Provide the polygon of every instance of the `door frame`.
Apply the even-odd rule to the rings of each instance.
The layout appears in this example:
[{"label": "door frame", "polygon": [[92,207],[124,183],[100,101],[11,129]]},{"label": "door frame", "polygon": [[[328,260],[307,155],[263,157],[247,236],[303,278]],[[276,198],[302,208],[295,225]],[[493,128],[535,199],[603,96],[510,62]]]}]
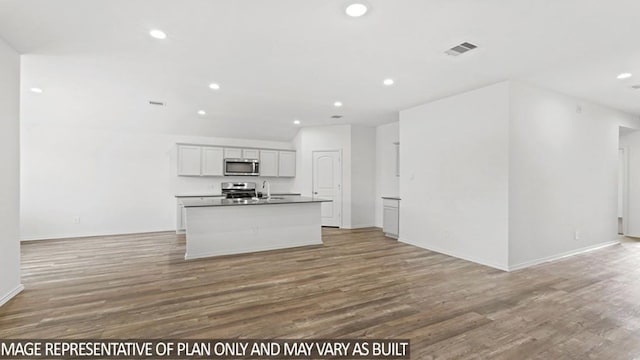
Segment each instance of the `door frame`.
[{"label": "door frame", "polygon": [[623,232],[622,236],[628,235],[628,212],[629,180],[629,152],[630,150],[628,146],[619,146],[618,151],[619,153],[622,149],[623,157],[622,161],[623,163],[622,186],[622,232]]},{"label": "door frame", "polygon": [[315,166],[315,153],[320,152],[337,152],[339,157],[339,167],[340,187],[339,191],[340,205],[340,211],[339,228],[343,228],[344,206],[343,192],[344,187],[343,168],[343,154],[342,149],[329,149],[325,150],[312,150],[312,157],[311,192],[313,198],[314,198]]}]

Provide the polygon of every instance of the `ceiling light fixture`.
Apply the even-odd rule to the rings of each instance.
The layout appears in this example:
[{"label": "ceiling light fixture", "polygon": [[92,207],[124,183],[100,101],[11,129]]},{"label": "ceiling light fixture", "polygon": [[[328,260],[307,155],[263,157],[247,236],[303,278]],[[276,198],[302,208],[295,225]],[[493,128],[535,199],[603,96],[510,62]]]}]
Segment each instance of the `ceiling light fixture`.
[{"label": "ceiling light fixture", "polygon": [[617,79],[626,79],[632,77],[632,74],[630,73],[622,73],[617,76]]},{"label": "ceiling light fixture", "polygon": [[40,88],[32,87],[34,88],[30,88],[30,91],[34,93],[43,93],[43,90]]},{"label": "ceiling light fixture", "polygon": [[197,113],[200,115],[206,115],[206,112],[203,110],[199,110]]},{"label": "ceiling light fixture", "polygon": [[216,83],[211,83],[210,85],[209,83],[209,88],[214,90],[218,90],[220,89],[220,85]]},{"label": "ceiling light fixture", "polygon": [[292,122],[296,125],[299,125],[301,123],[300,120],[295,120]]},{"label": "ceiling light fixture", "polygon": [[160,39],[166,39],[167,35],[163,31],[156,29],[151,29],[149,33],[153,38]]},{"label": "ceiling light fixture", "polygon": [[367,11],[368,10],[366,5],[359,3],[355,3],[348,6],[345,11],[347,15],[348,15],[352,17],[359,17],[364,15]]},{"label": "ceiling light fixture", "polygon": [[388,78],[383,81],[383,85],[390,86],[394,84],[394,80],[390,78]]},{"label": "ceiling light fixture", "polygon": [[343,106],[342,102],[338,101],[337,101],[332,104],[336,107],[340,107]]}]

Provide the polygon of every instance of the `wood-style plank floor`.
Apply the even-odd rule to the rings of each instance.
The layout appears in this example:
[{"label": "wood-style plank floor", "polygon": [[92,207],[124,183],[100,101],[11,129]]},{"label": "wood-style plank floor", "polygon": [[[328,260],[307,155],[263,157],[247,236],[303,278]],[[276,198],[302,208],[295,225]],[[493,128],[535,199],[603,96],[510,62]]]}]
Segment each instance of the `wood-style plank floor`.
[{"label": "wood-style plank floor", "polygon": [[23,244],[23,280],[26,290],[0,309],[0,338],[395,338],[410,338],[413,359],[448,358],[510,359],[632,359],[640,356],[640,242],[628,241],[618,245],[511,273],[504,272],[400,243],[384,237],[379,229],[323,230],[324,246],[294,249],[188,261],[184,261],[184,237],[165,233],[30,242]]}]

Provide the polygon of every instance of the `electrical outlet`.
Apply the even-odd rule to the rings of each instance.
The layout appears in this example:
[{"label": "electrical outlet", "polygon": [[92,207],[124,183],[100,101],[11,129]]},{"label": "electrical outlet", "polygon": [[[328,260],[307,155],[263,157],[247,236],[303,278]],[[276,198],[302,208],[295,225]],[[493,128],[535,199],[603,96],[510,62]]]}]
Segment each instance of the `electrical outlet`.
[{"label": "electrical outlet", "polygon": [[74,216],[73,219],[73,223],[78,224],[80,223],[80,217],[78,216]]},{"label": "electrical outlet", "polygon": [[574,239],[576,240],[580,240],[580,231],[576,229],[574,233]]}]

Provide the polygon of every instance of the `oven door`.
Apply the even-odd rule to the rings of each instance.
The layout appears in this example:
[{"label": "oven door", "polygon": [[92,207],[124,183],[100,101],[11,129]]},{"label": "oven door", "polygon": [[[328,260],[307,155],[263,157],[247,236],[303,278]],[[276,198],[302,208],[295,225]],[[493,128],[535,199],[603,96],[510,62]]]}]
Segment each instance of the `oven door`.
[{"label": "oven door", "polygon": [[224,174],[227,176],[259,176],[259,164],[257,160],[253,159],[224,159]]}]

